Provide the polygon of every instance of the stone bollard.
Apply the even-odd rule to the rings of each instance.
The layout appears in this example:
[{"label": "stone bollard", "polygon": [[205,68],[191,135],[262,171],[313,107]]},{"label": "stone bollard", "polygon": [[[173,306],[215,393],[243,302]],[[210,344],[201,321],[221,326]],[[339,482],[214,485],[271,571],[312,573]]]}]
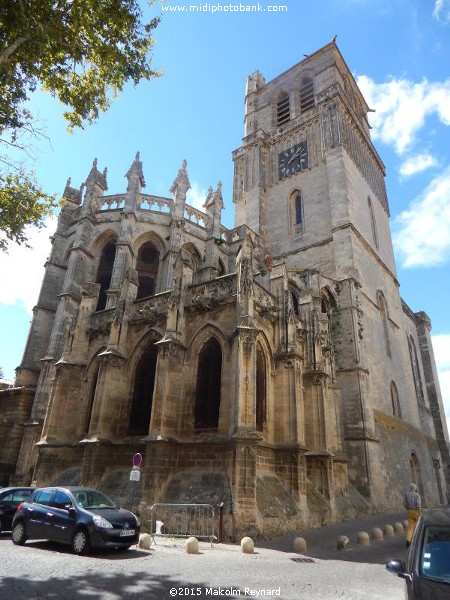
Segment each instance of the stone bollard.
[{"label": "stone bollard", "polygon": [[185,552],[189,554],[197,554],[199,549],[199,543],[196,537],[191,537],[186,540],[185,545]]},{"label": "stone bollard", "polygon": [[360,531],[357,536],[358,544],[363,545],[370,545],[370,539],[368,533],[364,531]]},{"label": "stone bollard", "polygon": [[376,527],[372,529],[371,534],[372,539],[376,541],[383,541],[384,537],[383,535],[383,531],[379,528]]},{"label": "stone bollard", "polygon": [[348,549],[350,542],[349,538],[348,537],[344,535],[340,535],[337,539],[337,549],[340,550],[344,550]]},{"label": "stone bollard", "polygon": [[409,527],[409,523],[408,520],[403,520],[403,522],[402,522],[404,527],[405,528],[403,529],[407,531]]},{"label": "stone bollard", "polygon": [[394,529],[392,525],[388,524],[387,523],[384,527],[384,533],[386,537],[390,537],[394,536]]},{"label": "stone bollard", "polygon": [[404,527],[402,523],[400,522],[395,522],[393,528],[394,526],[394,530],[395,534],[400,534],[404,533]]},{"label": "stone bollard", "polygon": [[296,537],[293,542],[293,551],[297,553],[305,553],[307,545],[306,546],[306,541],[304,538],[300,537]]},{"label": "stone bollard", "polygon": [[142,549],[150,549],[151,545],[151,538],[150,534],[146,533],[141,533],[139,537],[138,547]]},{"label": "stone bollard", "polygon": [[254,552],[254,543],[252,539],[247,536],[241,539],[241,551],[242,553],[251,554]]}]

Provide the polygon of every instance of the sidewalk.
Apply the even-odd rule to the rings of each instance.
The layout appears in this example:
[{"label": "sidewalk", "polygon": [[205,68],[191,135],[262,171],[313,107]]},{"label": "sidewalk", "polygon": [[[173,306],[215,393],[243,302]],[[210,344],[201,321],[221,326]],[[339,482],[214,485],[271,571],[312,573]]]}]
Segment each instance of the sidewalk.
[{"label": "sidewalk", "polygon": [[[351,560],[361,562],[384,562],[384,558],[388,553],[393,558],[404,558],[406,554],[405,541],[404,535],[397,534],[380,542],[371,542],[370,546],[360,546],[357,542],[357,535],[359,531],[364,531],[371,535],[371,531],[375,526],[383,529],[386,524],[392,525],[396,522],[403,522],[406,518],[406,511],[401,512],[373,515],[358,518],[335,524],[308,530],[300,531],[270,540],[258,542],[256,547],[271,549],[286,552],[293,552],[293,540],[297,537],[302,537],[306,540],[307,548],[305,555],[317,558],[339,560]],[[349,550],[337,550],[337,537],[344,534],[350,541]]]}]

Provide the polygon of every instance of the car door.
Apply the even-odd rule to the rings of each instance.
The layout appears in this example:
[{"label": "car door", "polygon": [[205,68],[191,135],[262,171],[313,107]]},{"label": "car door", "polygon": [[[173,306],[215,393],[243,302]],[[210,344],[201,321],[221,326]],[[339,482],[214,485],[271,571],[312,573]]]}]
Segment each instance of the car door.
[{"label": "car door", "polygon": [[18,489],[13,491],[3,498],[2,506],[3,512],[2,520],[4,524],[2,528],[10,530],[15,512],[17,508],[21,502],[27,501],[33,490],[31,489]]},{"label": "car door", "polygon": [[48,527],[48,523],[52,515],[48,514],[55,491],[54,489],[45,488],[37,491],[32,503],[26,505],[26,529],[28,538],[43,539],[47,539]]},{"label": "car door", "polygon": [[0,531],[9,531],[11,527],[12,518],[17,507],[13,503],[13,499],[14,495],[13,491],[8,491],[0,494]]},{"label": "car door", "polygon": [[65,490],[57,490],[55,495],[52,500],[52,506],[47,510],[52,515],[46,522],[49,539],[67,543],[71,541],[76,521],[76,514],[74,505],[71,497]]}]

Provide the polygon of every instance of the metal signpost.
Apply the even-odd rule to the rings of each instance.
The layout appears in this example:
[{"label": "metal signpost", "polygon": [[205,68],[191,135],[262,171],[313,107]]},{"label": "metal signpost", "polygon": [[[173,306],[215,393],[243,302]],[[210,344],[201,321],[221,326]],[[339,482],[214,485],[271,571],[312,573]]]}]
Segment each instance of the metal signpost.
[{"label": "metal signpost", "polygon": [[139,453],[134,454],[132,462],[133,464],[132,470],[130,472],[130,481],[133,482],[132,487],[132,492],[130,504],[130,509],[132,511],[135,494],[136,487],[136,483],[140,481],[140,467],[142,463],[142,455]]}]

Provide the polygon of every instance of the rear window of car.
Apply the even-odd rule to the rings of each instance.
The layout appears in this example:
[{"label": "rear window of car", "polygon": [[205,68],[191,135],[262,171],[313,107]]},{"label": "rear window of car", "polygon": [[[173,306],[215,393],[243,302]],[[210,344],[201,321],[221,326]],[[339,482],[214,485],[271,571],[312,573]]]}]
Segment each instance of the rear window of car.
[{"label": "rear window of car", "polygon": [[1,498],[2,502],[21,502],[27,499],[31,494],[33,490],[18,490],[5,495]]},{"label": "rear window of car", "polygon": [[34,500],[36,503],[44,505],[50,505],[50,503],[54,490],[39,490],[36,494]]},{"label": "rear window of car", "polygon": [[421,556],[420,565],[420,572],[423,577],[439,581],[450,583],[450,527],[434,526],[430,526],[425,529],[424,534],[424,539]]}]

